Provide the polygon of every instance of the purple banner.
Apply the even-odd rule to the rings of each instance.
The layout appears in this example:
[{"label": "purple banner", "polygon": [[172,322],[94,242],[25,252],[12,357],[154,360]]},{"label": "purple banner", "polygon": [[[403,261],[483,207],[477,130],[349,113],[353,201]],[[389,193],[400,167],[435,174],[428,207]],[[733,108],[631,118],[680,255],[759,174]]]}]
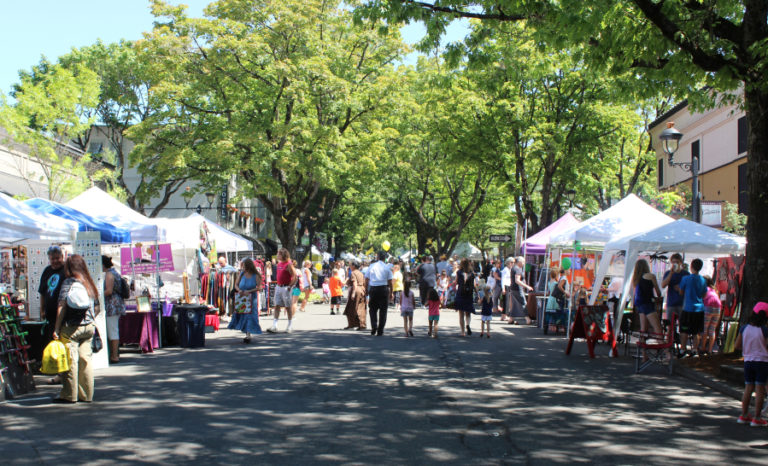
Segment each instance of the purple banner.
[{"label": "purple banner", "polygon": [[[155,244],[138,247],[129,248],[127,247],[121,248],[121,273],[125,275],[133,272],[142,274],[145,273],[155,273],[157,270]],[[159,244],[158,247],[160,259],[160,264],[159,271],[163,272],[174,271],[173,258],[170,244]],[[130,266],[133,259],[133,267]],[[131,249],[133,250],[131,255]]]}]

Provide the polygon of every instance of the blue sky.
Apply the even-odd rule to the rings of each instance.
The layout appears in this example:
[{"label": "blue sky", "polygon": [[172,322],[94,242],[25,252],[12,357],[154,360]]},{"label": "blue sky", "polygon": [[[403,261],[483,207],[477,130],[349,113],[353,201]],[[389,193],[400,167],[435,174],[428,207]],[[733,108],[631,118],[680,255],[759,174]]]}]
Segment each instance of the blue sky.
[{"label": "blue sky", "polygon": [[[43,55],[52,61],[66,53],[73,47],[81,47],[94,43],[98,38],[107,43],[125,39],[138,39],[144,31],[150,30],[154,19],[149,10],[149,3],[145,0],[0,0],[4,20],[0,32],[0,93],[7,95],[11,87],[17,80],[19,69],[28,69],[39,61]],[[445,41],[449,42],[462,39],[468,31],[468,23],[464,21],[455,21],[448,30]],[[411,24],[401,30],[406,42],[413,44],[425,34],[421,24]],[[173,4],[183,3],[189,6],[188,12],[193,16],[201,16],[203,9],[212,0],[170,0]],[[406,62],[412,62],[414,57],[407,57]]]}]

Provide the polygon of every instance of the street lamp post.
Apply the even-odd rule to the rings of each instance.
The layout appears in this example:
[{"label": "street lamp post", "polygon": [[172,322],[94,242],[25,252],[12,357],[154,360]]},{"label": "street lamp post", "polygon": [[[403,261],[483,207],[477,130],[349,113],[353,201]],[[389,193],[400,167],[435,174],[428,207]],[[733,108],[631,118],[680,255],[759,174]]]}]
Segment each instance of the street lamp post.
[{"label": "street lamp post", "polygon": [[700,197],[698,176],[699,174],[699,155],[692,154],[691,158],[691,162],[674,162],[674,155],[679,147],[679,143],[684,134],[674,128],[674,122],[668,122],[667,127],[659,136],[663,146],[663,150],[668,158],[668,165],[672,167],[679,167],[691,173],[692,177],[692,220],[697,223],[701,223]]},{"label": "street lamp post", "polygon": [[573,202],[575,198],[576,192],[575,190],[571,189],[564,192],[566,198],[569,202],[570,203],[570,207],[573,207]]}]

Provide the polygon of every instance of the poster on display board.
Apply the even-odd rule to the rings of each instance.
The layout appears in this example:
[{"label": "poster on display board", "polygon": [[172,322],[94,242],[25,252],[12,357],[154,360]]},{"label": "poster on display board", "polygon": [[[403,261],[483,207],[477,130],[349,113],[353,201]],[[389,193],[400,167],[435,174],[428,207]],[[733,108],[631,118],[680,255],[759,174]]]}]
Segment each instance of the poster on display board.
[{"label": "poster on display board", "polygon": [[[82,256],[88,268],[89,273],[96,284],[99,293],[100,311],[95,320],[95,324],[101,337],[102,341],[106,341],[107,337],[103,289],[103,278],[101,256],[101,234],[98,232],[77,232],[73,248],[73,253]],[[108,351],[105,349],[92,355],[93,364],[96,369],[108,367]]]},{"label": "poster on display board", "polygon": [[[173,257],[170,243],[158,244],[156,252],[155,244],[121,248],[120,256],[121,272],[123,274],[137,273],[138,274],[150,274],[158,271],[156,263],[157,252],[159,252],[159,258],[160,262],[159,267],[159,272],[170,272],[174,271]],[[130,264],[133,259],[133,265]]]},{"label": "poster on display board", "polygon": [[33,320],[40,320],[40,307],[41,305],[40,296],[38,292],[40,284],[41,277],[44,270],[49,264],[47,253],[48,245],[31,245],[27,247],[28,269],[29,273],[28,278],[28,295],[27,299],[28,305],[29,318]]}]

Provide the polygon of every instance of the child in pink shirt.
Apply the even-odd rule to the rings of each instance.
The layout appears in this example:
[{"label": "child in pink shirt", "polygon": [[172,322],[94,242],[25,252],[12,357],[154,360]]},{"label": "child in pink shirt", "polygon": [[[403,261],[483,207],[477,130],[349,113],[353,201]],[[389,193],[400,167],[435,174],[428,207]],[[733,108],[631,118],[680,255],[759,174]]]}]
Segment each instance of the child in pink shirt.
[{"label": "child in pink shirt", "polygon": [[[754,427],[765,427],[768,423],[761,416],[765,396],[766,384],[768,377],[768,350],[766,340],[768,336],[768,330],[765,326],[768,319],[768,303],[758,302],[755,306],[748,324],[739,329],[739,337],[736,341],[735,349],[743,348],[745,388],[742,400],[742,413],[736,421],[740,424],[749,424]],[[755,394],[755,405],[756,409],[754,418],[749,415],[749,408],[753,390]]]},{"label": "child in pink shirt", "polygon": [[[435,338],[438,338],[438,323],[440,315],[440,297],[438,293],[434,288],[430,288],[427,295],[428,314],[429,326],[429,335]],[[433,323],[434,325],[434,331],[433,328]]]},{"label": "child in pink shirt", "polygon": [[714,282],[711,277],[705,277],[707,285],[707,290],[703,298],[704,316],[704,324],[701,341],[701,345],[698,349],[699,355],[706,355],[712,353],[716,335],[716,329],[720,319],[721,307],[721,302],[717,293],[714,289]]}]

